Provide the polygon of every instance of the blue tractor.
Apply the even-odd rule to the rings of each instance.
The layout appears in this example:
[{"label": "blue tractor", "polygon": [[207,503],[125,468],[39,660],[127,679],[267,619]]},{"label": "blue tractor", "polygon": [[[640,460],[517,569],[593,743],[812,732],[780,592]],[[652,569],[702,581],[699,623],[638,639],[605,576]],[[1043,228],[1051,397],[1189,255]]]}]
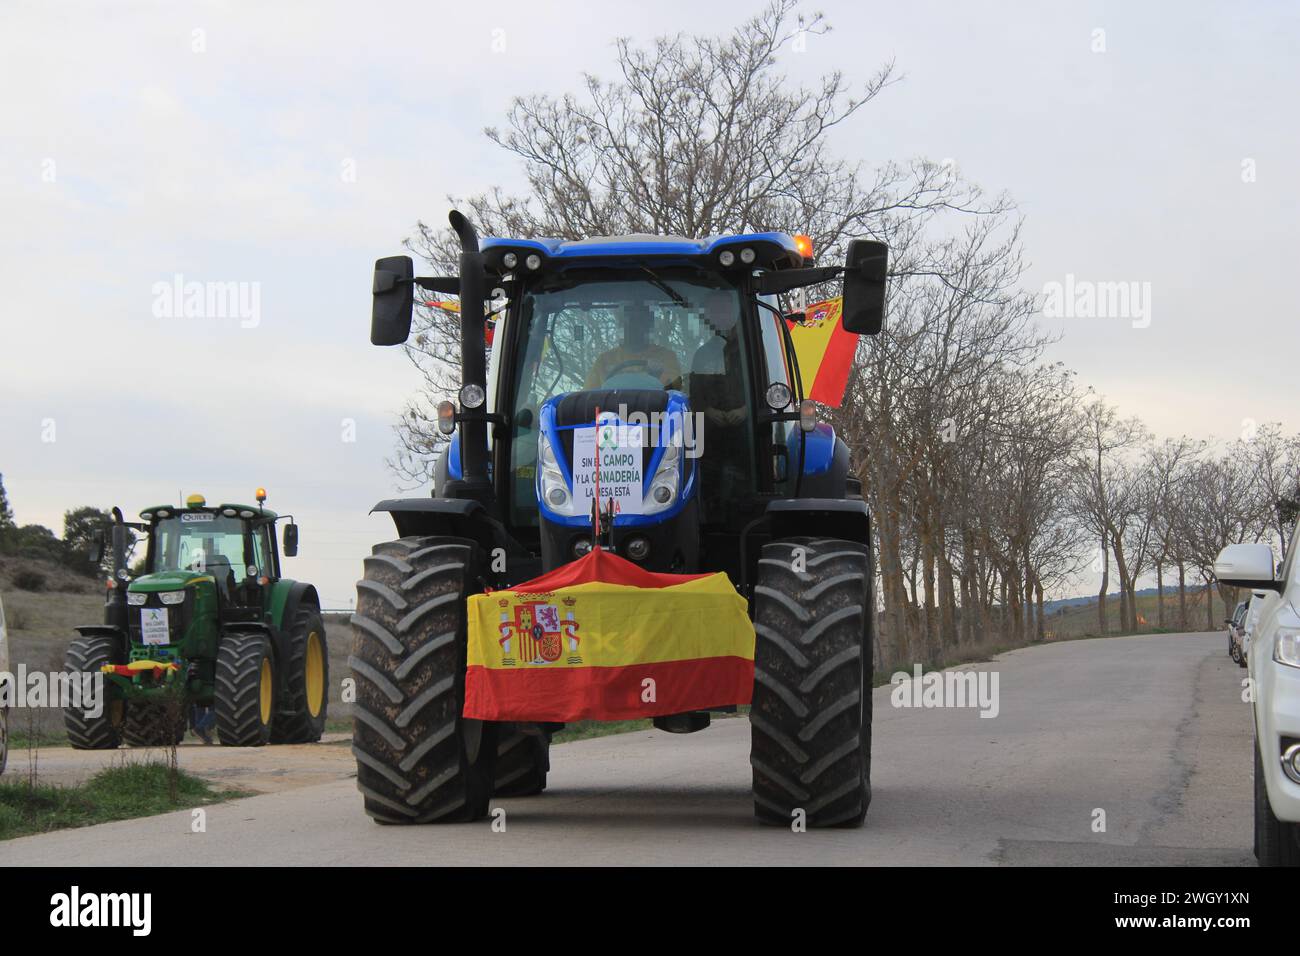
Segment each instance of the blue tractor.
[{"label": "blue tractor", "polygon": [[[374,271],[371,342],[382,346],[402,345],[410,334],[415,290],[459,295],[461,385],[457,399],[438,406],[439,429],[450,438],[436,462],[432,497],[380,501],[396,523],[397,539],[375,546],[358,587],[353,667],[357,680],[354,749],[366,812],[382,823],[458,822],[484,817],[491,796],[538,794],[546,785],[552,724],[496,724],[462,718],[466,662],[466,597],[516,584],[586,555],[598,533],[603,547],[649,570],[680,573],[724,571],[749,604],[756,634],[751,757],[755,815],[763,822],[787,826],[798,817],[810,826],[861,825],[869,803],[874,580],[870,519],[859,480],[851,475],[848,448],[805,398],[780,294],[843,278],[843,328],[854,333],[877,334],[885,308],[887,247],[871,240],[850,241],[844,266],[815,267],[804,239],[771,232],[698,239],[645,235],[584,239],[479,239],[471,222],[454,210],[449,219],[460,240],[459,276],[418,278],[407,255],[380,259]],[[596,422],[631,427],[635,446],[598,496],[579,460],[589,461]],[[659,729],[683,734],[709,726],[705,711],[654,718]]]}]

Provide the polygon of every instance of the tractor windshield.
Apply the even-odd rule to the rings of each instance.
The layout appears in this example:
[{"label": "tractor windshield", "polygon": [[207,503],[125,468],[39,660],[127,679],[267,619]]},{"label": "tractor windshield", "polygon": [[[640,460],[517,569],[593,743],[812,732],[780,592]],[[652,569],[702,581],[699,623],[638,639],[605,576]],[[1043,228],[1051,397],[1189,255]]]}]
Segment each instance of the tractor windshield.
[{"label": "tractor windshield", "polygon": [[753,452],[746,437],[749,387],[738,290],[719,276],[695,269],[586,270],[566,273],[525,293],[518,317],[522,323],[515,369],[514,420],[531,424],[516,431],[511,453],[513,477],[512,516],[516,523],[536,523],[534,479],[538,410],[549,398],[569,392],[598,389],[674,389],[686,393],[693,411],[703,414],[708,437],[737,447],[714,447],[719,453],[738,458],[738,467]]},{"label": "tractor windshield", "polygon": [[214,574],[221,585],[224,574],[235,584],[241,583],[246,576],[247,565],[243,522],[239,519],[206,512],[184,512],[157,522],[154,528],[150,551],[150,571],[197,570]]}]

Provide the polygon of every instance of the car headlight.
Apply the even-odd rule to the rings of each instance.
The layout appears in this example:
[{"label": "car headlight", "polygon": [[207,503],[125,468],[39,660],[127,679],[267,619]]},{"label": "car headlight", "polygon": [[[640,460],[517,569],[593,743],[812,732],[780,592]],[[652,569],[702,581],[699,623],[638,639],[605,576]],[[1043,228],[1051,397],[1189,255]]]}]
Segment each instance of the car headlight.
[{"label": "car headlight", "polygon": [[171,606],[180,604],[184,601],[185,593],[182,589],[175,591],[161,592],[159,596],[163,604]]},{"label": "car headlight", "polygon": [[681,447],[679,443],[670,441],[664,448],[663,454],[650,483],[649,492],[643,497],[643,514],[656,514],[669,508],[677,499],[680,481],[680,473]]},{"label": "car headlight", "polygon": [[147,595],[143,592],[132,592],[128,591],[127,597],[128,604],[134,606],[142,606],[146,603]]},{"label": "car headlight", "polygon": [[1300,629],[1296,628],[1282,627],[1276,632],[1273,659],[1279,663],[1294,667],[1300,668]]},{"label": "car headlight", "polygon": [[550,511],[567,516],[574,516],[584,513],[584,509],[579,507],[563,477],[555,451],[545,432],[540,432],[539,440],[537,479],[539,499]]}]

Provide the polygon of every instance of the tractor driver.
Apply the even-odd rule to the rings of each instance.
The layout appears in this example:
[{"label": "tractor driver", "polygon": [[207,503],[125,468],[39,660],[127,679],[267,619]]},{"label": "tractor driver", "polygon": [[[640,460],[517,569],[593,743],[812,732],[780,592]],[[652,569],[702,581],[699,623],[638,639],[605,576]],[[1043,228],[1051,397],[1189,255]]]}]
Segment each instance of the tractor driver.
[{"label": "tractor driver", "polygon": [[642,303],[628,303],[624,308],[624,333],[622,345],[609,350],[599,356],[587,376],[584,386],[587,390],[619,386],[606,384],[624,376],[656,378],[664,389],[682,389],[682,373],[678,359],[674,351],[649,341],[655,320],[648,306]]}]

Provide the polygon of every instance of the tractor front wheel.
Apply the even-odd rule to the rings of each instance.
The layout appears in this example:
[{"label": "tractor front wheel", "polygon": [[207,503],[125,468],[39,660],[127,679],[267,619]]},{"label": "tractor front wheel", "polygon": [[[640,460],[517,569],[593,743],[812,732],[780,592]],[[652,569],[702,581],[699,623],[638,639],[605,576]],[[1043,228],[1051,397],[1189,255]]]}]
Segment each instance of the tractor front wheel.
[{"label": "tractor front wheel", "polygon": [[546,789],[549,760],[550,734],[545,732],[525,733],[516,725],[504,724],[499,727],[499,741],[496,761],[494,795],[502,797],[519,797],[539,794]]},{"label": "tractor front wheel", "polygon": [[466,599],[479,588],[479,550],[472,540],[449,537],[411,536],[374,546],[358,586],[356,612],[353,616],[354,652],[349,661],[356,680],[353,750],[357,763],[357,779],[367,813],[378,823],[393,824],[473,821],[486,816],[493,787],[497,724],[463,718],[467,648]]},{"label": "tractor front wheel", "polygon": [[137,747],[169,747],[180,743],[186,733],[186,716],[184,707],[178,695],[176,701],[135,701],[128,706],[121,727],[121,736],[129,745]]},{"label": "tractor front wheel", "polygon": [[329,666],[325,630],[318,610],[312,607],[298,609],[289,636],[289,654],[286,677],[287,694],[272,727],[271,742],[289,744],[319,742],[325,728],[328,704]]},{"label": "tractor front wheel", "polygon": [[[65,728],[72,748],[82,750],[115,749],[120,745],[126,705],[106,678],[103,682],[105,699],[92,708],[65,707],[64,712]],[[64,671],[70,675],[99,674],[104,665],[123,663],[124,657],[119,641],[108,635],[79,636],[71,641],[65,654]]]},{"label": "tractor front wheel", "polygon": [[236,634],[225,635],[220,642],[216,665],[216,684],[214,708],[220,744],[227,746],[263,746],[269,742],[276,701],[274,664],[270,639],[262,634]]},{"label": "tractor front wheel", "polygon": [[870,799],[870,775],[873,601],[873,570],[869,546],[839,539],[791,538],[772,542],[762,549],[754,595],[755,681],[751,711],[753,790],[756,817],[763,823],[787,826],[800,822],[813,827],[862,825]]}]

